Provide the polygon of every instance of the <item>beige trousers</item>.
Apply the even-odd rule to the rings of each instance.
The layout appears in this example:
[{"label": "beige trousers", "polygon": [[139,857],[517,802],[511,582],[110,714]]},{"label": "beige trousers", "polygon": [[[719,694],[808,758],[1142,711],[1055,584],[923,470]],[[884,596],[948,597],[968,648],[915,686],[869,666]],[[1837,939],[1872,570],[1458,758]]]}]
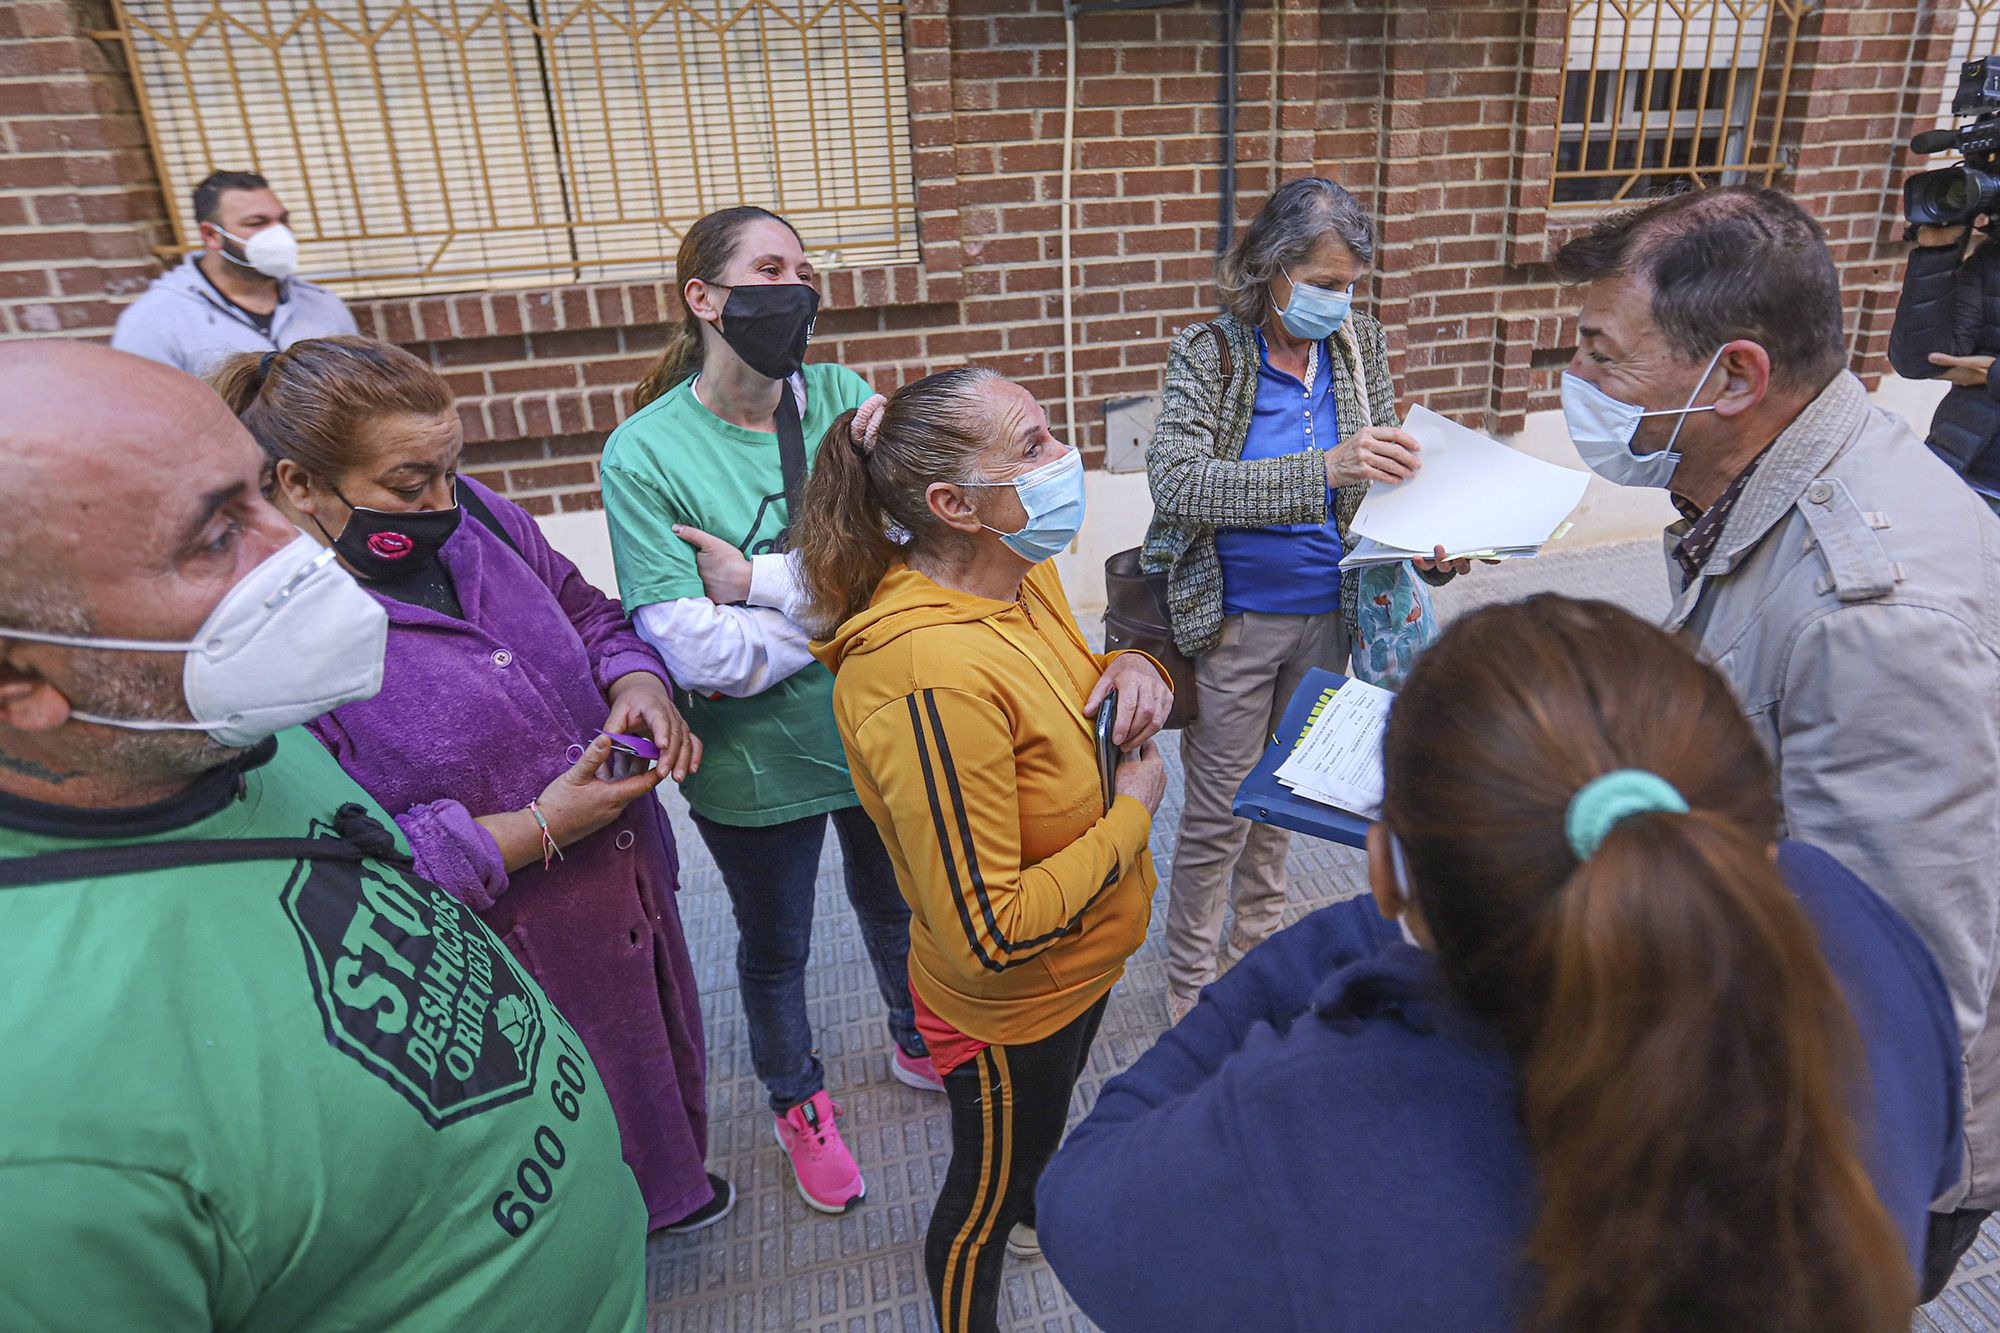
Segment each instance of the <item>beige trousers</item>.
[{"label": "beige trousers", "polygon": [[1199,717],[1182,734],[1185,796],[1172,868],[1165,929],[1169,989],[1191,996],[1212,979],[1223,924],[1226,882],[1238,937],[1254,944],[1278,930],[1286,900],[1285,862],[1292,834],[1283,829],[1237,818],[1230,811],[1237,790],[1271,740],[1287,703],[1309,669],[1344,670],[1351,637],[1339,610],[1313,616],[1248,613],[1226,618],[1219,646],[1196,660]]}]

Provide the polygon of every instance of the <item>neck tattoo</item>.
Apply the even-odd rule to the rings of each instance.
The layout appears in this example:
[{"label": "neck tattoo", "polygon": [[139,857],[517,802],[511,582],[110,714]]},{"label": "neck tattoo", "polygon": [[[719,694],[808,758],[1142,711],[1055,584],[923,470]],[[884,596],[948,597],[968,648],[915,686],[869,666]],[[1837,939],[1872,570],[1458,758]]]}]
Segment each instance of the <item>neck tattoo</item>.
[{"label": "neck tattoo", "polygon": [[60,771],[49,768],[33,760],[26,759],[0,752],[0,767],[20,774],[33,780],[52,785],[59,785],[82,774],[74,771]]}]

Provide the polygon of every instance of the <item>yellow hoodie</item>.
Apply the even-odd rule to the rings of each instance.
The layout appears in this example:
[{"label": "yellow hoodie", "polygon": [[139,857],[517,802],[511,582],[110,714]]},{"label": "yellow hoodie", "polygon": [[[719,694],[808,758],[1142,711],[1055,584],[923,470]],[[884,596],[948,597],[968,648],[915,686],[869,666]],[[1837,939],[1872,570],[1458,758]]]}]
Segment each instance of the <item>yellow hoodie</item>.
[{"label": "yellow hoodie", "polygon": [[1110,989],[1146,933],[1156,876],[1147,847],[1152,816],[1138,800],[1121,794],[1106,812],[1092,726],[1081,710],[1110,656],[1093,655],[1082,638],[1051,562],[1031,570],[1016,601],[1001,602],[946,588],[901,564],[889,570],[869,606],[813,651],[835,673],[834,712],[860,800],[883,836],[912,913],[910,977],[925,1007],[960,1033],[991,1044],[1021,1044],[1047,1037],[1079,1016]]}]

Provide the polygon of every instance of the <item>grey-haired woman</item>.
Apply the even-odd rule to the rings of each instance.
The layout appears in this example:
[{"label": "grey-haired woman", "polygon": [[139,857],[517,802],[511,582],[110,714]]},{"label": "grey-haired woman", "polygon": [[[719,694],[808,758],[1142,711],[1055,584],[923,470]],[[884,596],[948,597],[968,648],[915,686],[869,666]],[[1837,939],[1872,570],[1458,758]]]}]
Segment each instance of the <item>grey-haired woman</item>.
[{"label": "grey-haired woman", "polygon": [[[1400,429],[1382,327],[1372,317],[1350,311],[1353,290],[1374,257],[1373,222],[1348,191],[1316,176],[1289,182],[1276,191],[1218,267],[1225,315],[1184,329],[1170,351],[1161,415],[1147,456],[1155,514],[1141,557],[1147,569],[1169,573],[1169,611],[1177,646],[1196,663],[1198,715],[1184,733],[1185,800],[1173,864],[1166,925],[1170,1017],[1177,1023],[1217,969],[1226,886],[1235,918],[1222,966],[1278,929],[1286,895],[1284,867],[1290,834],[1233,817],[1231,802],[1308,668],[1343,669],[1354,626],[1355,579],[1337,569],[1348,544],[1347,525],[1371,481],[1406,481],[1421,466],[1418,442]],[[1417,561],[1425,579],[1441,584],[1466,566]]]}]

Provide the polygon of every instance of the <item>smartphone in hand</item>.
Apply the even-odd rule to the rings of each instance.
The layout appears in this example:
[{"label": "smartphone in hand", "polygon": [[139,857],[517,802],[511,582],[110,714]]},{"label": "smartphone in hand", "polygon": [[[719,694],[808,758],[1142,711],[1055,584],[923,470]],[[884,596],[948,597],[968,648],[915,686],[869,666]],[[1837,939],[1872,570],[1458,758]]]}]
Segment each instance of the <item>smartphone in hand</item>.
[{"label": "smartphone in hand", "polygon": [[1113,739],[1118,709],[1118,692],[1114,689],[1108,692],[1101,703],[1095,719],[1095,732],[1098,764],[1103,794],[1107,812],[1115,799],[1115,772],[1121,756],[1120,750]]}]

